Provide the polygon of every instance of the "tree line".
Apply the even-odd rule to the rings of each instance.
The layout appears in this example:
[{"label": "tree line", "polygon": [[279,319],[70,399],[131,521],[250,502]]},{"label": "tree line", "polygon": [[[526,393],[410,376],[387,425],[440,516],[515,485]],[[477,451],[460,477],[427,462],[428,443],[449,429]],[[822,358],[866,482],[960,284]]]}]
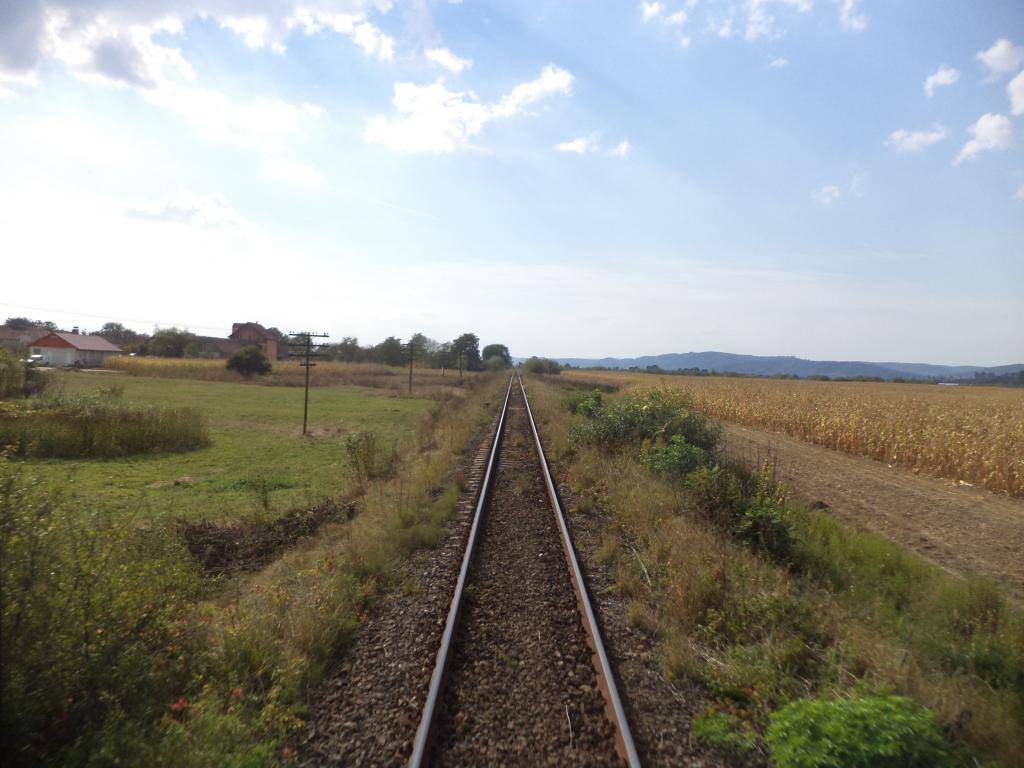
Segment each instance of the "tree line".
[{"label": "tree line", "polygon": [[[396,336],[389,336],[379,343],[363,345],[355,336],[344,336],[340,341],[325,344],[320,349],[320,359],[347,362],[368,362],[394,366],[408,365],[411,357],[415,364],[421,367],[475,370],[507,368],[513,364],[506,344],[488,344],[481,349],[479,337],[468,331],[449,341],[437,341],[421,333],[415,333],[405,340]],[[117,322],[108,322],[90,334],[103,337],[126,352],[144,356],[183,358],[220,357],[208,338],[174,327],[157,330],[152,334],[139,333]],[[37,328],[44,330],[58,330],[58,325],[49,321],[38,321],[22,318],[7,318],[6,327],[19,330]],[[281,354],[286,354],[291,337],[274,326],[267,331],[278,340]]]}]

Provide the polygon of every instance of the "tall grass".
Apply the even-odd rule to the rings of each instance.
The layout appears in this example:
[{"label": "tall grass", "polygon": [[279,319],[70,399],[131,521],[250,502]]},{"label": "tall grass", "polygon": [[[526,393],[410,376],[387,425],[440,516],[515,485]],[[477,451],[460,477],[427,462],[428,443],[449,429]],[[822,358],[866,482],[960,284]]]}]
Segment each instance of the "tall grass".
[{"label": "tall grass", "polygon": [[118,391],[109,391],[89,394],[56,394],[18,403],[0,403],[0,442],[12,455],[45,458],[107,458],[149,453],[189,451],[209,445],[205,421],[197,410],[189,408],[171,408],[123,402]]},{"label": "tall grass", "polygon": [[[713,700],[705,732],[716,734],[733,749],[768,750],[763,738],[770,713],[795,700],[900,693],[931,709],[960,754],[969,753],[1009,766],[1022,764],[1024,739],[1024,617],[1012,609],[990,581],[954,578],[876,535],[851,531],[826,515],[791,506],[768,472],[752,474],[706,455],[711,465],[686,473],[695,455],[670,441],[643,444],[650,431],[634,432],[631,440],[619,442],[615,432],[602,447],[587,426],[602,417],[570,416],[563,393],[533,378],[530,394],[553,456],[558,457],[583,510],[597,505],[611,516],[599,554],[614,570],[619,591],[631,600],[630,617],[659,637],[668,674],[702,682]],[[600,408],[612,410],[645,401],[641,393]],[[730,722],[735,738],[721,733],[721,723]]]}]

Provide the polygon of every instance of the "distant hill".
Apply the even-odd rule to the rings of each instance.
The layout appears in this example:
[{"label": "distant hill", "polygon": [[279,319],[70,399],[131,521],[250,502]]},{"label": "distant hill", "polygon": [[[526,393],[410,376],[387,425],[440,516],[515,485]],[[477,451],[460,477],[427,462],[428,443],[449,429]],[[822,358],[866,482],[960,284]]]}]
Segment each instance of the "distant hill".
[{"label": "distant hill", "polygon": [[658,367],[664,370],[700,369],[719,372],[763,376],[787,375],[800,377],[823,376],[843,378],[867,377],[887,379],[902,378],[971,378],[977,372],[996,374],[1015,373],[1024,370],[1024,363],[989,367],[979,366],[952,366],[917,363],[847,361],[817,361],[788,356],[756,356],[709,351],[667,354],[629,358],[555,358],[559,363],[576,367],[600,367],[620,369]]}]

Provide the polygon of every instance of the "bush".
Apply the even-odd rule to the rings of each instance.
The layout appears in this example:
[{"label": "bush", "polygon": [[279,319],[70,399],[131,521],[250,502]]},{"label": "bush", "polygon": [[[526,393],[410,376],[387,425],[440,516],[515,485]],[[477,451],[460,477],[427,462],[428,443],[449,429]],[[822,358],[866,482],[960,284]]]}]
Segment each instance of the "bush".
[{"label": "bush", "polygon": [[692,445],[679,435],[674,435],[665,445],[646,444],[641,452],[641,463],[649,470],[654,473],[664,475],[676,480],[683,480],[689,474],[705,463],[707,456],[706,452],[700,448]]},{"label": "bush", "polygon": [[231,355],[226,364],[226,368],[247,377],[269,374],[272,370],[272,364],[260,348],[252,345],[241,348]]},{"label": "bush", "polygon": [[17,356],[4,349],[0,349],[0,398],[9,398],[37,394],[43,391],[48,381],[47,375]]},{"label": "bush", "polygon": [[11,765],[37,765],[67,749],[79,756],[56,761],[63,764],[83,764],[100,731],[126,733],[165,714],[188,680],[187,667],[204,644],[184,621],[189,603],[201,594],[202,586],[179,540],[172,531],[135,516],[95,510],[40,491],[37,484],[0,460],[0,615],[4,629],[0,636],[0,748]]},{"label": "bush", "polygon": [[941,731],[932,713],[907,698],[892,696],[868,696],[836,700],[811,699],[797,701],[772,714],[766,736],[776,768],[820,768],[828,766],[839,768],[940,768],[952,763]]},{"label": "bush", "polygon": [[207,446],[209,442],[205,422],[199,411],[189,408],[171,408],[123,403],[115,391],[88,395],[55,395],[21,403],[0,403],[0,443],[16,456],[48,458],[109,458],[143,453],[188,451]]},{"label": "bush", "polygon": [[591,420],[584,425],[573,425],[570,436],[575,443],[594,445],[604,450],[617,450],[646,439],[660,439],[668,440],[677,435],[682,437],[686,442],[708,452],[717,446],[721,429],[703,415],[692,409],[689,398],[679,391],[664,389],[629,395],[595,411]]},{"label": "bush", "polygon": [[383,448],[374,432],[361,431],[346,437],[345,448],[349,461],[358,483],[362,484],[371,479],[391,477],[398,460],[397,450],[393,445],[390,450]]},{"label": "bush", "polygon": [[561,373],[561,366],[556,361],[544,358],[532,357],[523,363],[523,369],[528,372],[543,375],[556,375]]},{"label": "bush", "polygon": [[603,406],[603,396],[601,390],[594,389],[582,391],[572,393],[569,397],[566,404],[570,413],[574,415],[581,415],[592,419]]}]

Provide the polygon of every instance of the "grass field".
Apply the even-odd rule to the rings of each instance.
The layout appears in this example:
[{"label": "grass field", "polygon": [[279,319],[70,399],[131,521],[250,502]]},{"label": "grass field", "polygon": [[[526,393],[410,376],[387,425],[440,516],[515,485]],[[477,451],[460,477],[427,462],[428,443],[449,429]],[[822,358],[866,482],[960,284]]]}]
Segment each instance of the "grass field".
[{"label": "grass field", "polygon": [[994,387],[945,387],[933,385],[860,382],[825,382],[722,377],[655,376],[636,372],[569,372],[567,376],[614,383],[635,388],[665,386],[685,389],[697,408],[715,418],[786,434],[823,446],[1017,496],[1024,496],[1024,390]]},{"label": "grass field", "polygon": [[[462,480],[455,467],[471,436],[492,416],[503,382],[492,376],[471,377],[460,387],[452,376],[427,399],[400,397],[387,387],[321,386],[310,392],[311,436],[301,437],[302,390],[289,386],[255,386],[236,382],[87,372],[55,374],[66,395],[115,387],[115,402],[194,408],[206,419],[210,446],[186,452],[83,460],[37,460],[0,455],[0,597],[4,630],[0,635],[0,751],[12,765],[272,765],[285,738],[300,720],[305,695],[344,648],[377,597],[390,588],[397,564],[416,549],[437,543],[458,499]],[[273,561],[229,577],[211,577],[189,551],[178,518],[244,523],[241,530],[272,533],[283,515],[326,498],[358,497],[349,514],[326,519],[312,537],[274,540]],[[387,473],[355,473],[349,460],[348,437],[373,434],[386,457]]]},{"label": "grass field", "polygon": [[[345,436],[365,430],[374,432],[385,445],[405,446],[414,436],[417,422],[434,404],[432,400],[381,396],[379,389],[320,387],[310,394],[311,437],[301,437],[302,390],[290,387],[254,387],[239,383],[119,376],[84,373],[58,373],[58,382],[68,392],[95,390],[115,384],[124,388],[124,400],[196,408],[207,417],[212,445],[194,452],[132,457],[114,460],[29,460],[17,462],[45,482],[61,488],[89,503],[135,508],[142,502],[156,513],[185,518],[230,518],[257,512],[280,512],[344,492],[353,479],[344,448]],[[260,491],[268,488],[268,507],[264,507]]]}]

